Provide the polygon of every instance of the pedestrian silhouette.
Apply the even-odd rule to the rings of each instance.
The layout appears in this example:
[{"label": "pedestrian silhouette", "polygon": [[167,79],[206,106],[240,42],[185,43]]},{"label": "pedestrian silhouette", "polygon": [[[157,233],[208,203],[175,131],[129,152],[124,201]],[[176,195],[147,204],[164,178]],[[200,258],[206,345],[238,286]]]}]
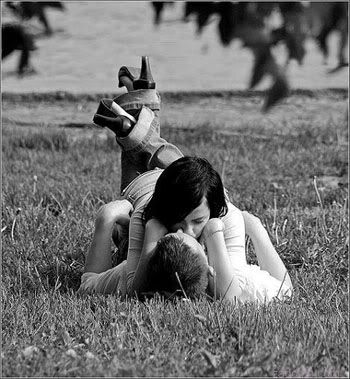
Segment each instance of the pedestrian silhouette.
[{"label": "pedestrian silhouette", "polygon": [[24,2],[6,2],[7,7],[11,9],[16,16],[23,20],[29,20],[33,18],[38,18],[39,22],[44,26],[45,34],[50,36],[53,32],[53,31],[46,15],[46,8],[52,8],[57,9],[61,11],[65,10],[63,3],[58,1],[48,2],[32,2],[26,1]]},{"label": "pedestrian silhouette", "polygon": [[31,66],[30,61],[30,56],[31,52],[37,49],[37,48],[31,35],[26,31],[22,25],[13,23],[2,24],[2,59],[4,59],[17,50],[21,51],[16,72],[20,76],[36,73],[35,69]]}]

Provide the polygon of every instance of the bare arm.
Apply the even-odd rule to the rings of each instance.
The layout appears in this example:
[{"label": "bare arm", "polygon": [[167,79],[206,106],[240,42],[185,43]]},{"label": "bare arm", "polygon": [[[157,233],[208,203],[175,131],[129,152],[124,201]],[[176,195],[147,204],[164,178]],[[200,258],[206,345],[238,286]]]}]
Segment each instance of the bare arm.
[{"label": "bare arm", "polygon": [[148,265],[149,261],[152,256],[158,241],[167,233],[167,229],[158,221],[155,219],[151,219],[146,223],[145,230],[144,240],[143,245],[135,274],[132,283],[131,287],[129,290],[129,295],[138,294],[147,290],[147,277]]},{"label": "bare arm", "polygon": [[274,247],[266,230],[262,224],[259,218],[245,211],[242,212],[244,220],[247,235],[251,238],[255,252],[257,256],[258,262],[261,269],[267,271],[272,276],[279,280],[292,289],[292,283],[290,277],[284,264]]},{"label": "bare arm", "polygon": [[247,263],[246,259],[245,248],[245,233],[244,220],[241,211],[236,207],[232,203],[228,202],[228,211],[226,215],[221,218],[225,226],[224,235],[225,243],[231,263],[235,266],[245,264]]},{"label": "bare arm", "polygon": [[133,208],[130,202],[126,200],[116,200],[102,206],[98,212],[95,222],[95,229],[93,239],[88,252],[86,259],[84,272],[91,272],[100,273],[112,268],[111,255],[111,238],[114,225],[117,222],[123,225],[128,224],[130,217],[129,215]]},{"label": "bare arm", "polygon": [[229,300],[233,300],[241,294],[241,290],[239,286],[238,279],[235,277],[233,268],[226,247],[224,235],[224,226],[221,220],[217,218],[214,218],[209,220],[203,231],[203,239],[207,249],[209,263],[213,268],[215,274],[213,280],[209,280],[209,289],[211,293],[219,297],[224,298]]}]

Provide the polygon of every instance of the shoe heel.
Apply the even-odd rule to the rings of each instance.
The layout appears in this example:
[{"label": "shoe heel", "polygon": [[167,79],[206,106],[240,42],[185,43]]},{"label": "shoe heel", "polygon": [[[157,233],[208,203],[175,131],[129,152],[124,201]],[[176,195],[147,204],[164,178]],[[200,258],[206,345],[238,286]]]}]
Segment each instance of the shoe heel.
[{"label": "shoe heel", "polygon": [[156,88],[156,84],[153,79],[150,67],[149,60],[148,56],[142,56],[141,71],[139,79],[136,79],[133,84],[135,90],[140,89],[154,89]]}]

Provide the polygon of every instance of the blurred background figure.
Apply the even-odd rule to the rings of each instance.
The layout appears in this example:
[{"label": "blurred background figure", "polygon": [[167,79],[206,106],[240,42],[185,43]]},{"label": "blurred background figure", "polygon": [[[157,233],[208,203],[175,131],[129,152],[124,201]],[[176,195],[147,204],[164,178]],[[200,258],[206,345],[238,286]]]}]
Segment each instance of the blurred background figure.
[{"label": "blurred background figure", "polygon": [[[327,37],[334,30],[339,31],[338,64],[337,69],[348,65],[346,57],[346,48],[348,41],[348,2],[327,2],[323,3],[315,2],[306,3],[298,1],[292,2],[201,2],[195,1],[184,3],[183,16],[183,22],[193,21],[196,25],[196,32],[199,36],[210,23],[216,22],[219,39],[223,46],[229,46],[234,39],[241,40],[242,46],[251,50],[254,62],[252,68],[249,89],[253,89],[267,76],[272,77],[272,84],[267,92],[263,108],[265,112],[289,94],[289,84],[286,74],[286,67],[292,59],[302,66],[306,52],[305,44],[307,37],[311,35],[310,25],[314,28],[317,23],[319,30],[315,36],[323,53],[324,57],[328,57]],[[285,68],[278,63],[272,49],[277,44],[283,44],[287,53]],[[160,14],[164,9],[165,2],[152,4],[155,10],[155,23],[159,24],[161,20]],[[280,19],[280,26],[274,27],[271,19],[277,12]]]},{"label": "blurred background figure", "polygon": [[[172,1],[154,2],[141,1],[135,2],[84,1],[76,2],[1,2],[3,24],[20,23],[34,38],[39,49],[33,62],[41,74],[18,81],[13,75],[13,66],[17,64],[14,54],[2,64],[3,89],[11,91],[49,91],[54,88],[66,91],[89,91],[94,92],[115,90],[115,83],[111,78],[116,68],[128,62],[131,66],[138,64],[140,55],[149,55],[155,63],[160,89],[171,91],[204,90],[225,91],[251,89],[265,90],[263,96],[263,109],[268,110],[289,95],[289,88],[346,88],[349,74],[342,69],[347,63],[347,17],[348,4],[344,2],[245,2],[241,1],[181,2]],[[325,75],[328,68],[339,67],[333,75]],[[327,69],[322,65],[323,56],[328,56]],[[40,21],[46,11],[50,20]],[[54,12],[52,7],[66,12]],[[51,38],[39,38],[52,33]]]},{"label": "blurred background figure", "polygon": [[337,66],[329,72],[334,72],[343,67],[348,66],[348,58],[346,52],[346,47],[348,43],[348,2],[311,2],[308,9],[308,14],[309,24],[311,32],[310,33],[316,40],[323,54],[325,65],[329,57],[329,36],[334,30],[338,35],[337,62]]},{"label": "blurred background figure", "polygon": [[159,25],[161,21],[161,17],[164,9],[165,9],[165,7],[173,6],[175,2],[171,1],[164,1],[166,2],[160,1],[152,1],[151,4],[154,10],[154,17],[153,22],[155,25]]},{"label": "blurred background figure", "polygon": [[300,2],[280,2],[276,3],[282,19],[282,26],[276,29],[272,29],[271,33],[272,35],[272,44],[275,45],[280,41],[284,41],[288,54],[286,64],[287,64],[294,59],[301,65],[302,64],[306,53],[305,46],[305,41],[308,33],[307,28],[307,21],[305,11],[305,6]]},{"label": "blurred background figure", "polygon": [[63,3],[58,1],[48,2],[32,2],[27,1],[23,2],[6,2],[7,7],[13,11],[16,16],[22,20],[29,20],[33,18],[37,18],[44,28],[45,35],[52,35],[53,30],[46,15],[46,9],[49,8],[56,9],[61,11],[65,11],[65,7]]},{"label": "blurred background figure", "polygon": [[[280,100],[287,96],[289,89],[288,82],[283,68],[278,65],[271,51],[271,47],[278,42],[283,41],[288,47],[290,51],[290,57],[298,57],[301,61],[304,51],[301,40],[293,44],[289,41],[296,41],[296,33],[286,32],[286,27],[282,26],[278,39],[268,27],[267,20],[279,3],[274,2],[267,3],[231,2],[186,2],[184,8],[184,15],[183,19],[186,23],[191,20],[195,22],[197,27],[196,31],[199,35],[207,25],[213,21],[213,14],[217,21],[217,32],[223,46],[229,46],[234,39],[239,39],[243,46],[251,50],[253,54],[254,63],[252,69],[249,89],[252,89],[260,83],[265,76],[271,76],[273,83],[267,94],[263,108],[264,112],[268,110]],[[284,8],[285,19],[295,9]],[[297,17],[288,22],[297,30],[294,24],[298,21]]]},{"label": "blurred background figure", "polygon": [[19,50],[20,54],[18,62],[17,72],[18,76],[22,77],[22,76],[36,73],[35,69],[31,66],[30,61],[30,56],[31,52],[37,49],[34,43],[32,36],[26,31],[22,25],[9,23],[10,24],[2,24],[2,59],[4,59],[17,50]]}]

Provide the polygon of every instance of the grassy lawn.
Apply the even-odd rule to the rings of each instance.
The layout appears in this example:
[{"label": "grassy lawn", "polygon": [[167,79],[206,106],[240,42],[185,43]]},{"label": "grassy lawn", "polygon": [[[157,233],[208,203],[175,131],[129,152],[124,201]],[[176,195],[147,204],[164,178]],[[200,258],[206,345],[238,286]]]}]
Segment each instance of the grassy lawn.
[{"label": "grassy lawn", "polygon": [[[75,291],[78,287],[86,253],[92,236],[95,213],[100,205],[118,197],[120,181],[119,148],[109,131],[92,128],[63,128],[50,120],[75,117],[80,109],[96,109],[97,101],[87,100],[82,107],[78,101],[50,103],[50,112],[43,111],[43,100],[32,103],[27,99],[3,119],[2,148],[2,377],[79,376],[281,376],[304,377],[348,377],[348,182],[348,143],[347,96],[335,94],[292,96],[271,115],[261,115],[257,98],[220,98],[209,95],[200,99],[165,96],[162,134],[187,154],[205,156],[223,176],[225,185],[237,206],[252,212],[261,218],[290,273],[296,293],[290,302],[258,307],[250,304],[237,306],[224,302],[186,302],[167,303],[157,298],[142,303],[135,300],[123,302],[112,296],[77,296]],[[4,112],[14,104],[13,100],[4,98]],[[249,261],[255,262],[254,257],[249,249]],[[175,109],[184,109],[182,116]],[[86,116],[91,121],[93,111]]]}]

